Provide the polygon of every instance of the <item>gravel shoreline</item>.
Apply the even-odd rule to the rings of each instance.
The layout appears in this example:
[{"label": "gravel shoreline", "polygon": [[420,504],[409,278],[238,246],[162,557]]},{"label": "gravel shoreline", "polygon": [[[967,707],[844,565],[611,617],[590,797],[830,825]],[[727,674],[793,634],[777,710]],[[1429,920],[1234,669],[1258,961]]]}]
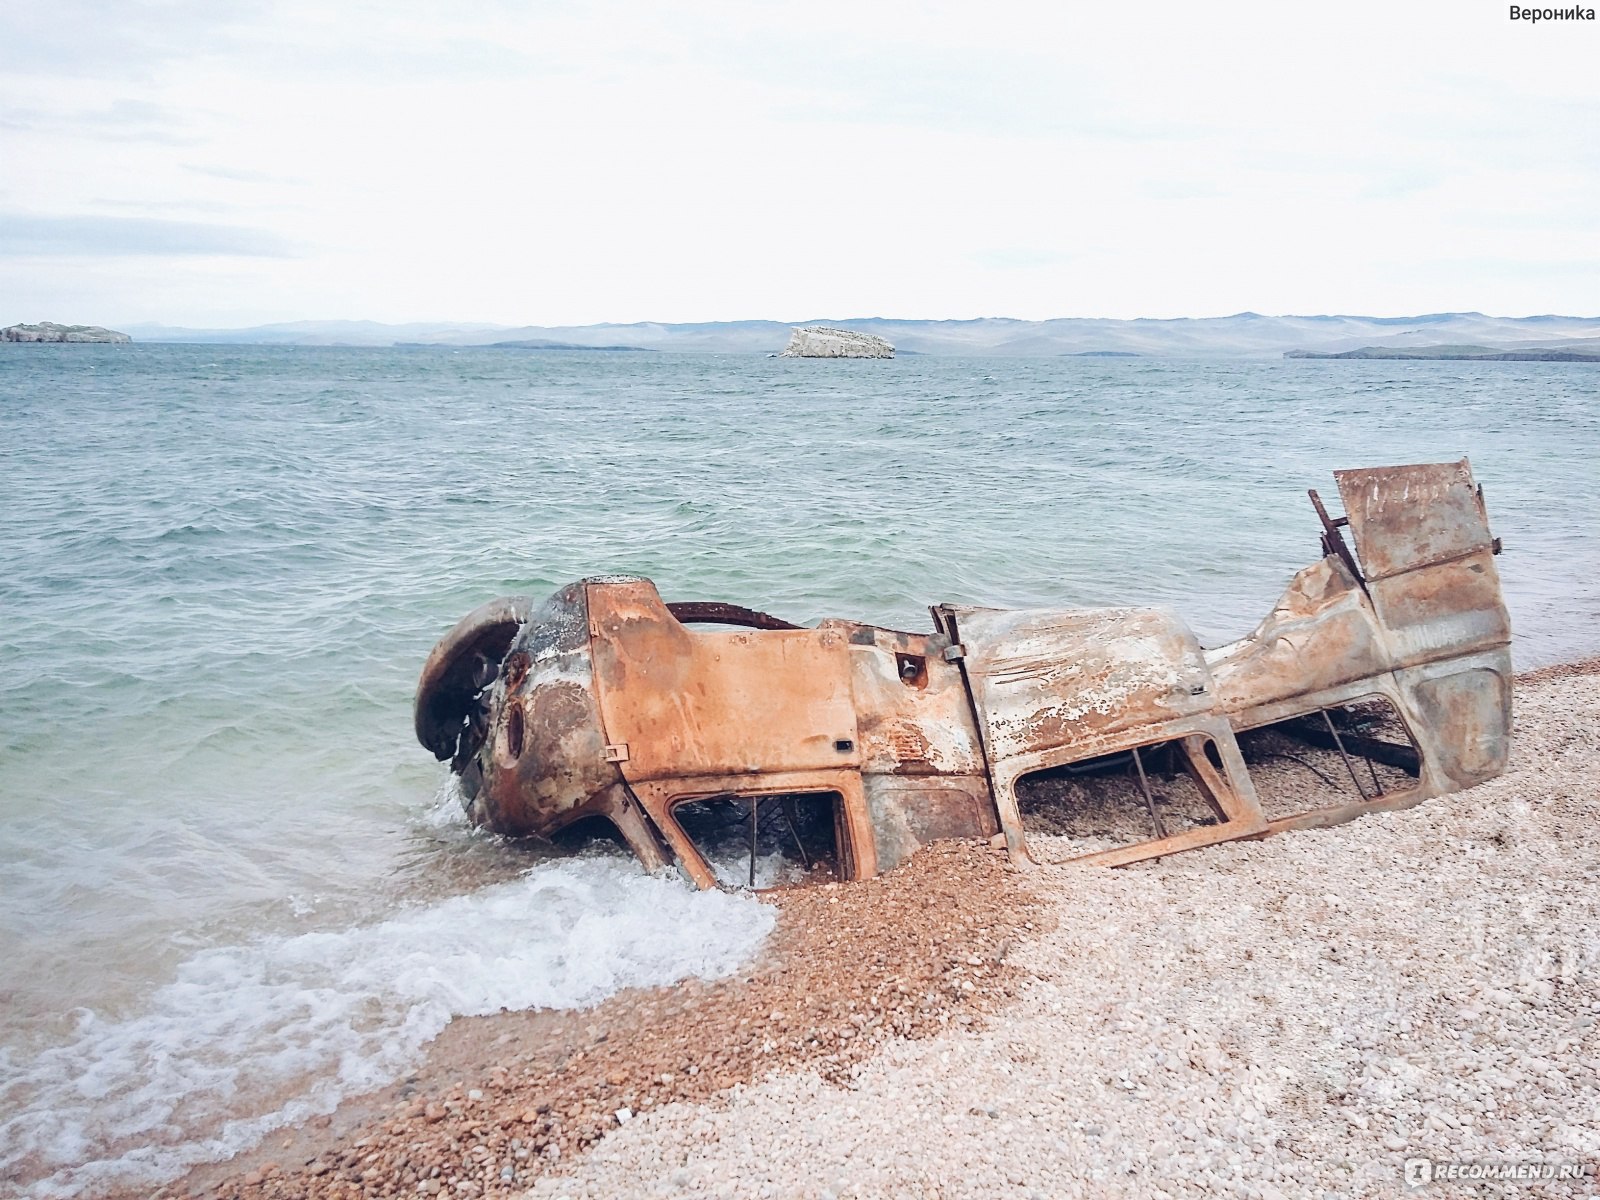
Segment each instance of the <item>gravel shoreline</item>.
[{"label": "gravel shoreline", "polygon": [[[1017,873],[986,845],[941,844],[880,881],[793,891],[780,898],[779,928],[761,961],[732,980],[619,996],[583,1014],[512,1014],[453,1023],[414,1079],[249,1157],[193,1176],[167,1193],[272,1198],[295,1196],[771,1197],[1214,1196],[1594,1196],[1598,1182],[1434,1184],[1410,1193],[1401,1181],[1404,1160],[1583,1163],[1600,1170],[1600,714],[1600,659],[1519,678],[1512,769],[1475,790],[1335,828],[1220,846],[1118,871],[1054,865]],[[1060,836],[1037,837],[1039,858],[1059,861],[1076,848]]]}]

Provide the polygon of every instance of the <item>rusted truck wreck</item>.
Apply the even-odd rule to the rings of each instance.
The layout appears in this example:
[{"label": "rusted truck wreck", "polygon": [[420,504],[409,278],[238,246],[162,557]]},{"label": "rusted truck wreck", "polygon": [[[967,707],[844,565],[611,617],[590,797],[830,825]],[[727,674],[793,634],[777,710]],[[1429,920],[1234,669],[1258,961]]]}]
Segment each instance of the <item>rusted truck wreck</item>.
[{"label": "rusted truck wreck", "polygon": [[[494,831],[548,837],[596,817],[609,823],[648,869],[675,864],[701,888],[719,885],[707,830],[749,840],[751,882],[762,838],[841,879],[861,879],[892,868],[933,838],[1001,836],[1013,861],[1028,863],[1028,781],[1044,779],[1116,789],[1138,815],[1136,833],[1073,859],[1112,867],[1238,838],[1327,825],[1469,787],[1501,773],[1508,758],[1511,696],[1510,635],[1482,496],[1466,461],[1335,472],[1345,516],[1332,518],[1313,490],[1323,556],[1295,575],[1271,614],[1243,639],[1207,651],[1178,617],[1157,608],[992,609],[938,604],[929,633],[908,633],[835,618],[808,629],[728,603],[665,603],[646,578],[596,577],[565,587],[536,608],[526,598],[498,598],[466,616],[434,649],[423,670],[414,713],[419,741],[453,767],[471,820]],[[1298,749],[1265,753],[1341,789],[1310,807],[1275,808],[1259,795],[1244,747],[1266,736]]]}]

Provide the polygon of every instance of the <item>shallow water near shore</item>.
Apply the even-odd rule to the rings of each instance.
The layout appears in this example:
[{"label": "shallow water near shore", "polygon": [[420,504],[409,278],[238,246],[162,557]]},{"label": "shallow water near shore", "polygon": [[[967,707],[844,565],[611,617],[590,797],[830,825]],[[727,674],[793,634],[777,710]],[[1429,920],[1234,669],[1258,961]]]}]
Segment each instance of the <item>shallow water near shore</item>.
[{"label": "shallow water near shore", "polygon": [[1318,527],[1303,490],[1334,496],[1331,468],[1470,457],[1507,552],[1499,561],[1523,668],[1600,650],[1600,372],[1582,364],[910,358],[860,363],[663,355],[172,346],[0,347],[0,867],[8,881],[0,925],[0,1173],[48,1194],[157,1179],[394,1074],[452,1014],[592,1001],[618,987],[731,970],[760,942],[765,909],[744,897],[696,895],[603,858],[565,865],[467,829],[441,793],[445,772],[411,739],[409,702],[417,670],[435,639],[469,608],[498,593],[542,594],[589,573],[650,574],[669,599],[727,599],[805,622],[832,614],[925,629],[927,603],[1174,605],[1210,644],[1240,636],[1265,614],[1293,571],[1316,557]]}]

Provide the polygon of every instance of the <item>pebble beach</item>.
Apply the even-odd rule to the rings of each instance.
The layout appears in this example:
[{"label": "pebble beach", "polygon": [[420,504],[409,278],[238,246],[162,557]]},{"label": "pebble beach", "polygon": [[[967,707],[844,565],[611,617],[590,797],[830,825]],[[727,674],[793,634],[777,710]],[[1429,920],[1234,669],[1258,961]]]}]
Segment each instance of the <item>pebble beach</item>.
[{"label": "pebble beach", "polygon": [[757,960],[731,979],[621,994],[583,1013],[512,1013],[454,1021],[414,1076],[229,1163],[199,1171],[157,1195],[227,1198],[439,1196],[581,1198],[701,1196],[840,1200],[844,1197],[1371,1197],[1403,1194],[1405,1163],[1541,1163],[1588,1172],[1578,1179],[1428,1182],[1424,1196],[1593,1196],[1600,1146],[1600,862],[1591,833],[1600,814],[1600,659],[1520,677],[1512,769],[1477,789],[1335,828],[1225,845],[1119,871],[1055,863],[1072,848],[1053,834],[1033,839],[1040,866],[1019,871],[986,844],[940,843],[881,880],[773,893],[779,925]]}]

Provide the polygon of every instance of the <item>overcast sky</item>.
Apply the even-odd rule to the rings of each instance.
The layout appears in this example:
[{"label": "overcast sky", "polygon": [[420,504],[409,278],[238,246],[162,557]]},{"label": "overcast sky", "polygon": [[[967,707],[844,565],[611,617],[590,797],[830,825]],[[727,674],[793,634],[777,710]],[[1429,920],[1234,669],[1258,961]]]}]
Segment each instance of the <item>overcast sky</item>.
[{"label": "overcast sky", "polygon": [[1230,312],[1407,314],[1472,308],[1500,315],[1600,312],[1600,22],[1512,22],[1499,0],[1386,0],[1382,3],[1099,2],[911,4],[809,0],[805,3],[296,2],[0,0],[0,323],[41,320],[228,326],[304,318],[557,324],[644,320],[1225,315]]}]

